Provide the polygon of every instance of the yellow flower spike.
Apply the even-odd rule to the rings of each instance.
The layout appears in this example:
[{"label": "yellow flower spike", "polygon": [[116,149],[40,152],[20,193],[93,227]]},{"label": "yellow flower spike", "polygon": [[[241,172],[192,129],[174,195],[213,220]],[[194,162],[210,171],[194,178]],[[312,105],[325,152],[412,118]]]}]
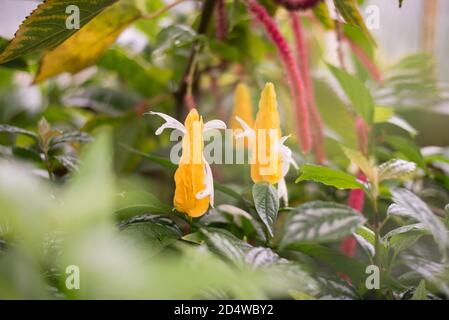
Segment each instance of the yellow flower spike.
[{"label": "yellow flower spike", "polygon": [[182,148],[182,155],[174,177],[176,186],[174,200],[173,200],[175,209],[192,217],[198,217],[207,212],[209,205],[214,206],[214,199],[213,178],[211,168],[203,156],[204,142],[203,133],[209,130],[216,129],[226,129],[226,125],[221,120],[213,120],[203,124],[203,119],[199,115],[196,109],[192,109],[186,119],[184,125],[177,120],[163,113],[155,112],[150,112],[150,114],[157,115],[164,119],[166,122],[156,130],[156,135],[159,135],[167,128],[178,130],[183,133]]},{"label": "yellow flower spike", "polygon": [[259,108],[254,126],[255,138],[253,144],[253,151],[251,169],[251,177],[254,183],[263,182],[267,182],[271,184],[276,184],[283,178],[282,171],[280,149],[277,142],[281,139],[280,119],[277,106],[275,87],[272,83],[267,83],[261,95],[259,103]]},{"label": "yellow flower spike", "polygon": [[203,153],[204,143],[202,134],[203,128],[203,121],[196,110],[192,108],[185,121],[186,134],[183,138],[182,145],[182,154],[178,168],[175,174],[175,181],[176,187],[174,199],[174,206],[176,210],[183,212],[192,217],[198,217],[202,215],[208,210],[209,204],[209,195],[201,199],[197,199],[197,194],[206,188],[205,179],[205,162],[203,158]]},{"label": "yellow flower spike", "polygon": [[236,115],[236,119],[244,130],[243,133],[237,134],[237,138],[248,137],[252,153],[251,166],[251,176],[254,183],[263,182],[267,182],[271,184],[278,184],[278,196],[283,199],[286,206],[288,205],[288,197],[287,186],[284,178],[287,174],[291,164],[297,169],[298,167],[293,157],[292,151],[284,144],[289,136],[281,137],[280,120],[277,106],[275,89],[273,83],[267,83],[262,93],[259,103],[259,108],[253,129],[243,120]]},{"label": "yellow flower spike", "polygon": [[[246,123],[249,127],[253,128],[254,123],[253,118],[253,110],[251,98],[250,91],[246,84],[242,83],[239,83],[236,88],[234,95],[234,106],[230,123],[230,127],[236,134],[244,129],[241,125],[236,119],[237,116]],[[248,142],[249,141],[245,140],[245,147],[248,147]]]}]

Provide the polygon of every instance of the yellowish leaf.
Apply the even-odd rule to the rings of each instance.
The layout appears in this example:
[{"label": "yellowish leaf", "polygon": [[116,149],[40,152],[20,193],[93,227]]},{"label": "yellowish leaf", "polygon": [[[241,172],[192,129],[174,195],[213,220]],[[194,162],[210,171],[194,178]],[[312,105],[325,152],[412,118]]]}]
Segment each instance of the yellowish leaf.
[{"label": "yellowish leaf", "polygon": [[111,44],[115,42],[120,33],[140,16],[140,11],[132,5],[120,2],[108,8],[87,24],[78,32],[53,50],[48,52],[43,56],[35,82],[39,82],[64,72],[76,73],[94,63],[104,52]]}]

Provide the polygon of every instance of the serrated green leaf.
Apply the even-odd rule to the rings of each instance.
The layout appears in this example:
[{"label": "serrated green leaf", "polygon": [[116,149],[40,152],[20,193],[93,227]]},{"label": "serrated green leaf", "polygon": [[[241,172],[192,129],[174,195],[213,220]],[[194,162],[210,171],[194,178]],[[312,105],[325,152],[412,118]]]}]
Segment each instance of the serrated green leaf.
[{"label": "serrated green leaf", "polygon": [[337,80],[356,111],[360,115],[364,118],[367,123],[372,124],[374,117],[374,101],[372,96],[369,91],[366,87],[359,79],[340,68],[338,68],[332,65],[328,64],[329,69]]},{"label": "serrated green leaf", "polygon": [[417,167],[415,163],[403,160],[397,159],[393,159],[381,164],[378,168],[379,182],[384,180],[393,179],[398,179],[405,180],[410,178],[416,170]]},{"label": "serrated green leaf", "polygon": [[301,174],[294,183],[296,183],[309,180],[321,183],[326,185],[335,187],[339,189],[363,189],[364,185],[360,182],[353,176],[341,171],[322,166],[316,165],[306,164],[301,167]]},{"label": "serrated green leaf", "polygon": [[418,197],[413,193],[406,189],[401,188],[392,191],[393,199],[394,203],[388,208],[388,214],[393,215],[409,217],[423,224],[426,229],[432,233],[436,243],[440,249],[441,254],[445,257],[447,253],[446,250],[449,246],[449,242],[448,233],[442,221],[436,216],[433,213],[427,205]]},{"label": "serrated green leaf", "polygon": [[38,73],[35,79],[36,83],[64,72],[76,73],[94,63],[117,38],[121,32],[140,16],[140,11],[128,3],[119,2],[107,8],[96,17],[88,23],[78,32],[66,40],[59,46],[44,55],[40,64]]},{"label": "serrated green leaf", "polygon": [[253,197],[256,210],[263,223],[264,223],[270,235],[273,236],[273,226],[276,220],[279,208],[279,198],[276,190],[271,184],[267,183],[258,183],[253,185],[252,192]]},{"label": "serrated green leaf", "polygon": [[82,27],[102,11],[104,9],[118,0],[79,0],[75,3],[71,0],[47,0],[39,5],[26,19],[19,28],[14,38],[0,55],[0,64],[13,60],[25,54],[41,49],[47,49],[54,48],[79,30],[75,29],[67,29],[66,22],[70,15],[66,13],[67,7],[74,4],[79,7],[80,15],[80,27]]},{"label": "serrated green leaf", "polygon": [[281,247],[287,247],[296,243],[311,242],[330,242],[337,241],[353,233],[358,228],[363,225],[366,220],[360,213],[347,206],[332,202],[314,201],[301,205],[293,210],[286,222],[285,233],[281,241]]}]

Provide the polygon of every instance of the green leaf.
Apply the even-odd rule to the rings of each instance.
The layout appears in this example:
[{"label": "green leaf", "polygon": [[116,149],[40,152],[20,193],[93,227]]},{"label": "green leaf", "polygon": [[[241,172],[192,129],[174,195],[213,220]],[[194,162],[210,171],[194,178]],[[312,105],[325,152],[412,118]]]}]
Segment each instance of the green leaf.
[{"label": "green leaf", "polygon": [[416,170],[417,167],[415,163],[403,160],[397,159],[393,159],[381,164],[378,168],[379,182],[385,180],[393,179],[397,179],[406,180],[410,178]]},{"label": "green leaf", "polygon": [[366,26],[362,16],[359,11],[356,0],[334,0],[334,4],[339,12],[343,17],[347,23],[354,25],[360,28],[364,32],[368,39],[375,43],[375,42],[367,27]]},{"label": "green leaf", "polygon": [[433,213],[427,205],[418,197],[413,193],[406,189],[401,188],[392,191],[393,199],[394,203],[388,208],[388,214],[393,215],[409,217],[423,224],[426,229],[431,232],[443,256],[447,254],[446,250],[449,246],[449,242],[448,233],[443,222],[436,216]]},{"label": "green leaf", "polygon": [[[0,66],[0,67],[5,68],[9,68],[14,70],[18,70],[27,71],[28,64],[27,63],[23,58],[19,58],[5,63]],[[0,38],[0,52],[3,52],[9,43],[9,41],[1,37]]]},{"label": "green leaf", "polygon": [[313,6],[313,12],[315,16],[321,24],[326,30],[331,30],[335,28],[335,23],[330,14],[329,9],[327,5],[324,1],[320,1],[314,8]]},{"label": "green leaf", "polygon": [[336,271],[343,274],[348,276],[354,281],[354,285],[358,286],[360,284],[365,282],[366,276],[365,271],[366,267],[363,263],[351,258],[346,256],[339,252],[321,245],[306,243],[296,243],[290,247],[290,249],[299,251],[320,261],[325,263],[331,267]]},{"label": "green leaf", "polygon": [[403,155],[406,159],[411,161],[415,163],[420,167],[426,170],[427,168],[425,161],[423,157],[419,148],[415,144],[412,140],[397,136],[387,136],[385,141]]},{"label": "green leaf", "polygon": [[140,11],[128,3],[119,2],[106,9],[88,23],[78,32],[50,52],[45,53],[40,64],[38,73],[35,79],[36,83],[64,72],[76,73],[94,63],[117,38],[121,32],[140,16]]},{"label": "green leaf", "polygon": [[341,171],[322,166],[309,164],[304,164],[306,165],[301,166],[301,174],[294,183],[297,183],[303,181],[310,180],[340,189],[363,189],[364,185],[360,182],[353,176]]},{"label": "green leaf", "polygon": [[342,147],[343,150],[345,154],[348,158],[350,160],[359,167],[359,168],[366,176],[371,183],[377,184],[378,180],[378,174],[377,170],[361,152],[351,149],[344,147]]},{"label": "green leaf", "polygon": [[116,203],[114,213],[118,218],[120,220],[124,220],[129,219],[132,217],[150,213],[153,214],[169,214],[173,211],[171,207],[159,201],[157,197],[147,192],[133,190],[120,193],[116,198]]},{"label": "green leaf", "polygon": [[440,263],[434,262],[430,260],[414,256],[406,256],[404,260],[410,269],[422,276],[427,282],[438,288],[441,292],[447,296],[449,296],[449,265]]},{"label": "green leaf", "polygon": [[17,127],[8,125],[1,124],[0,127],[0,132],[3,132],[15,134],[21,134],[32,138],[37,141],[39,139],[37,134],[34,132]]},{"label": "green leaf", "polygon": [[50,146],[51,148],[57,146],[58,144],[62,144],[76,142],[83,144],[90,143],[88,142],[92,141],[92,137],[88,134],[84,132],[76,131],[72,131],[74,132],[69,132],[53,137],[50,142]]},{"label": "green leaf", "polygon": [[367,253],[370,257],[374,257],[375,255],[375,233],[370,229],[366,227],[362,226],[355,231],[354,236],[359,244]]},{"label": "green leaf", "polygon": [[427,291],[425,285],[425,280],[421,280],[418,286],[419,287],[416,287],[413,295],[411,299],[412,300],[427,300]]},{"label": "green leaf", "polygon": [[393,117],[395,113],[393,108],[387,107],[376,106],[374,112],[374,123],[380,123],[387,122]]},{"label": "green leaf", "polygon": [[[0,55],[0,64],[13,60],[25,54],[41,49],[49,49],[57,46],[79,30],[75,29],[68,29],[66,25],[67,18],[69,18],[71,13],[66,13],[67,7],[75,3],[71,0],[47,0],[38,6],[26,19],[19,28],[14,38],[6,48]],[[80,28],[101,12],[106,7],[118,0],[98,0],[94,1],[88,0],[81,0],[76,2],[80,12]]]},{"label": "green leaf", "polygon": [[165,217],[156,215],[145,215],[141,216],[135,217],[125,222],[121,223],[120,227],[121,229],[121,234],[126,236],[133,246],[135,244],[142,246],[147,250],[150,250],[153,254],[159,251],[164,247],[174,242],[182,237],[182,233],[178,226],[171,220]]},{"label": "green leaf", "polygon": [[144,97],[154,97],[155,95],[159,95],[167,90],[167,84],[171,77],[171,71],[167,69],[162,69],[150,64],[144,60],[137,57],[132,57],[124,50],[118,47],[112,47],[98,60],[97,65],[118,74],[122,80]]},{"label": "green leaf", "polygon": [[388,247],[394,250],[396,254],[407,249],[413,245],[423,236],[430,234],[425,228],[424,224],[419,223],[417,224],[407,225],[392,230],[384,236],[384,240],[388,242]]},{"label": "green leaf", "polygon": [[343,90],[350,101],[352,105],[356,112],[364,118],[367,123],[372,124],[374,117],[374,102],[372,97],[370,93],[366,87],[359,79],[340,68],[338,68],[328,63],[328,67],[334,76],[338,81]]},{"label": "green leaf", "polygon": [[253,197],[256,210],[259,216],[265,225],[270,235],[273,236],[273,226],[276,220],[279,208],[279,198],[276,190],[271,184],[267,183],[258,183],[253,185],[252,192]]},{"label": "green leaf", "polygon": [[281,241],[281,247],[287,247],[298,243],[309,242],[334,242],[352,234],[358,228],[364,224],[365,218],[358,212],[347,206],[332,202],[314,201],[296,207],[290,214],[285,225],[285,233]]}]

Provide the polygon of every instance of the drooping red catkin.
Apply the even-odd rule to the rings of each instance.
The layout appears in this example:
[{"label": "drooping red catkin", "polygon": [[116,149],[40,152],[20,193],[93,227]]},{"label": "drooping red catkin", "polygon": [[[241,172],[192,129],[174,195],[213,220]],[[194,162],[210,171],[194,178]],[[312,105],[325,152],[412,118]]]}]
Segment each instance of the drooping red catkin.
[{"label": "drooping red catkin", "polygon": [[357,116],[356,119],[356,131],[359,151],[364,155],[367,156],[368,154],[369,134],[369,126],[361,116]]},{"label": "drooping red catkin", "polygon": [[312,139],[309,124],[309,114],[306,102],[306,96],[303,82],[300,73],[293,55],[286,40],[280,31],[275,21],[268,13],[264,7],[255,0],[248,0],[247,3],[249,9],[257,20],[259,22],[263,25],[272,42],[275,44],[287,75],[291,94],[294,102],[298,131],[298,135],[301,145],[302,151],[305,153],[309,153],[312,146]]},{"label": "drooping red catkin", "polygon": [[[348,202],[348,206],[357,211],[361,213],[363,209],[364,205],[365,197],[364,191],[361,189],[354,189],[350,191]],[[354,256],[356,252],[356,240],[353,236],[349,236],[343,240],[340,247],[342,252],[346,255],[350,257]],[[362,181],[366,181],[366,177],[360,171],[358,174],[358,179]]]},{"label": "drooping red catkin", "polygon": [[[366,156],[368,155],[369,133],[369,127],[363,118],[357,115],[356,122],[356,130],[358,141],[358,146],[359,150],[362,154]],[[354,189],[350,191],[348,202],[348,206],[360,212],[361,213],[364,207],[365,195],[363,189]],[[348,256],[353,257],[356,251],[356,240],[352,235],[343,240],[341,247],[341,251]],[[359,171],[358,175],[358,179],[362,181],[366,182],[366,178],[364,174]]]},{"label": "drooping red catkin", "polygon": [[297,49],[298,61],[297,65],[299,66],[305,89],[306,95],[311,117],[311,129],[316,162],[323,165],[325,158],[324,138],[323,129],[323,124],[316,103],[314,95],[314,89],[309,67],[309,58],[307,44],[303,32],[299,14],[295,12],[290,12],[290,17],[296,45]]},{"label": "drooping red catkin", "polygon": [[319,2],[323,0],[276,0],[276,2],[283,6],[290,11],[305,10],[309,8],[313,7]]},{"label": "drooping red catkin", "polygon": [[383,83],[383,79],[382,75],[380,71],[375,64],[365,52],[362,48],[349,38],[345,37],[344,39],[349,45],[351,49],[354,54],[360,61],[365,67],[370,74],[373,79],[379,84]]},{"label": "drooping red catkin", "polygon": [[225,0],[217,0],[216,9],[216,36],[218,40],[222,41],[226,38],[228,30],[227,17],[225,2]]}]

